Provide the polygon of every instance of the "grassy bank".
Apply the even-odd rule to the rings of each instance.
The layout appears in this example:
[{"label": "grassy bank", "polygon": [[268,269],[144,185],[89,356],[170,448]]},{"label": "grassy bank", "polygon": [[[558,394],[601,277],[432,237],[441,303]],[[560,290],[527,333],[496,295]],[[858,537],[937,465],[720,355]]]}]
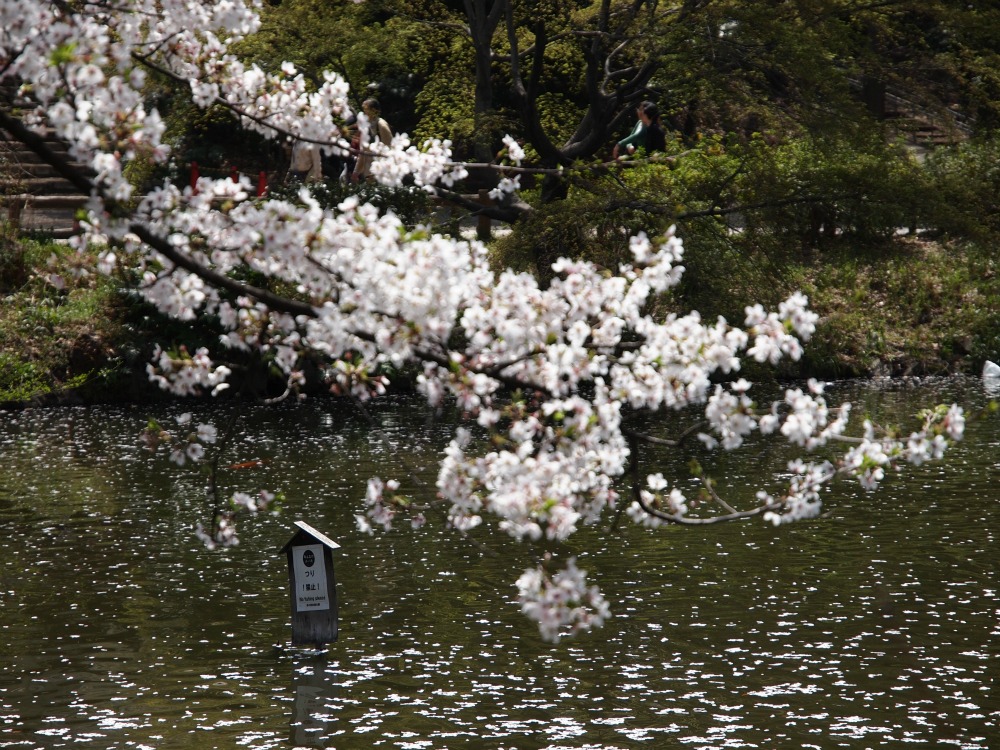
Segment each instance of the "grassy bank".
[{"label": "grassy bank", "polygon": [[142,335],[130,320],[131,310],[116,281],[91,272],[96,258],[80,255],[64,245],[41,239],[19,237],[0,227],[0,403],[104,401],[117,397],[127,399],[146,391],[136,376],[142,372]]},{"label": "grassy bank", "polygon": [[821,375],[920,375],[978,371],[984,360],[1000,358],[1000,271],[995,252],[970,244],[934,242],[905,237],[864,249],[840,247],[819,254],[792,272],[790,284],[805,291],[822,318],[816,337],[808,344],[804,367]]},{"label": "grassy bank", "polygon": [[[801,364],[783,374],[793,376],[847,377],[879,374],[916,375],[977,371],[985,359],[1000,359],[1000,277],[993,252],[975,245],[934,242],[904,237],[862,248],[832,245],[784,265],[775,285],[805,291],[822,320]],[[182,329],[159,318],[121,292],[121,283],[86,271],[94,266],[94,258],[81,256],[64,245],[37,239],[18,238],[8,232],[0,237],[0,403],[131,400],[157,397],[146,381],[144,367],[155,340],[177,345]],[[742,293],[752,294],[754,285],[742,285]],[[730,308],[741,301],[729,298]]]}]

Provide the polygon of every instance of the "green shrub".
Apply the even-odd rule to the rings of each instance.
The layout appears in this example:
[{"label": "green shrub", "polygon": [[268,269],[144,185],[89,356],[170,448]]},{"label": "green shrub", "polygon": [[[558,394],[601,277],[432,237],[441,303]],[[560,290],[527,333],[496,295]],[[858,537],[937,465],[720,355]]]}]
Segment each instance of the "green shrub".
[{"label": "green shrub", "polygon": [[776,235],[805,246],[814,247],[829,239],[844,238],[863,243],[880,241],[892,236],[901,227],[914,227],[925,213],[934,194],[919,164],[901,145],[887,144],[878,132],[869,136],[838,140],[800,137],[781,144],[769,145],[760,137],[737,149],[743,167],[733,181],[734,197],[747,208],[744,212],[748,231]]},{"label": "green shrub", "polygon": [[113,341],[119,337],[116,307],[120,300],[114,280],[83,271],[95,261],[93,257],[82,255],[62,244],[19,237],[8,231],[0,237],[0,293],[3,297],[0,307],[0,350],[4,355],[0,362],[0,402],[21,401],[46,396],[84,382],[113,366]]},{"label": "green shrub", "polygon": [[987,139],[969,142],[949,147],[940,147],[930,154],[926,163],[926,171],[938,197],[933,215],[928,219],[931,225],[951,235],[984,241],[995,240],[1000,232],[1000,138],[995,136]]},{"label": "green shrub", "polygon": [[[426,191],[414,186],[390,187],[370,182],[355,184],[330,180],[320,183],[307,184],[311,196],[325,208],[334,208],[351,195],[355,195],[363,203],[370,203],[382,212],[391,211],[407,226],[411,227],[428,221],[432,210],[431,198]],[[281,198],[294,202],[298,202],[298,194],[301,186],[297,184],[273,186],[269,193],[270,197]]]}]

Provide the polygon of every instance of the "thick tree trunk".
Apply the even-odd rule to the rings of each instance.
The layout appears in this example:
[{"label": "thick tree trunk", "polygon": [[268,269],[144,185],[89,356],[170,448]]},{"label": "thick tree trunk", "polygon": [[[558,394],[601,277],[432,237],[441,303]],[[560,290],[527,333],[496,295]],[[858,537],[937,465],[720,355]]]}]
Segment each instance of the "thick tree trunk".
[{"label": "thick tree trunk", "polygon": [[[474,126],[474,146],[475,162],[490,163],[493,159],[493,135],[490,119],[494,106],[492,68],[493,59],[492,42],[499,22],[504,16],[508,0],[463,0],[474,52],[475,72]],[[474,188],[492,188],[497,184],[498,178],[494,171],[489,169],[481,169],[470,172]]]}]

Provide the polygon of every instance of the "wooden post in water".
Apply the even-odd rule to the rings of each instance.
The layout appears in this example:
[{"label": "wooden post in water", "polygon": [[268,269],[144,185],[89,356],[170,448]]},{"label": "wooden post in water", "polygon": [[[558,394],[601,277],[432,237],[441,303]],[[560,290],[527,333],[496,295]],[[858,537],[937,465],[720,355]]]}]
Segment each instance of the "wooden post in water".
[{"label": "wooden post in water", "polygon": [[298,530],[281,550],[287,554],[289,575],[292,633],[292,645],[321,647],[338,639],[338,612],[332,550],[339,549],[339,545],[305,522],[295,521]]}]

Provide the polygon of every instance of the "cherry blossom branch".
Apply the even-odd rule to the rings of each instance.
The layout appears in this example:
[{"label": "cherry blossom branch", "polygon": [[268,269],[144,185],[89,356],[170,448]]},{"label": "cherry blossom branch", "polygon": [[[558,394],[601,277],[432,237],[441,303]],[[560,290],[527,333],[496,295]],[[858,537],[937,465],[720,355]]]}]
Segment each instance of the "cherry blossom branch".
[{"label": "cherry blossom branch", "polygon": [[[349,141],[339,138],[335,140],[317,138],[306,136],[275,124],[270,121],[273,117],[273,113],[263,116],[256,115],[247,109],[227,100],[221,96],[213,97],[213,103],[229,110],[240,118],[244,118],[290,140],[298,140],[316,145],[336,147],[339,153],[350,154],[357,156],[368,151],[364,149],[352,147]],[[153,58],[157,50],[144,54],[133,53],[132,57],[135,61],[164,76],[180,84],[189,84],[188,79],[155,62]]]},{"label": "cherry blossom branch", "polygon": [[[333,209],[324,207],[304,189],[293,202],[276,197],[251,200],[248,180],[201,178],[195,191],[165,183],[136,200],[122,168],[138,156],[162,165],[170,155],[163,122],[143,99],[146,65],[158,65],[189,86],[198,107],[225,100],[247,129],[332,145],[347,104],[347,83],[331,72],[315,92],[289,63],[276,76],[238,61],[228,46],[259,29],[259,17],[243,1],[133,0],[130,10],[162,13],[157,24],[125,11],[63,17],[52,4],[9,0],[0,5],[0,57],[24,49],[0,76],[20,79],[38,104],[23,120],[0,110],[0,124],[23,139],[91,198],[76,246],[94,243],[102,273],[124,265],[140,279],[138,290],[158,311],[184,322],[209,314],[221,325],[223,345],[256,354],[285,374],[289,394],[297,388],[305,358],[321,359],[335,391],[365,400],[385,391],[385,371],[422,365],[416,387],[433,408],[450,400],[474,428],[458,427],[440,462],[435,488],[449,525],[466,534],[485,522],[535,548],[554,548],[582,528],[623,512],[639,525],[709,525],[759,516],[775,524],[818,516],[822,492],[836,477],[856,478],[865,489],[875,489],[890,468],[939,458],[964,432],[964,413],[956,404],[927,410],[910,436],[865,422],[856,438],[848,434],[850,404],[829,408],[819,382],[788,390],[763,414],[748,395],[751,384],[738,375],[745,359],[765,366],[798,360],[818,321],[805,296],[796,292],[772,311],[750,305],[742,323],[704,319],[697,311],[654,317],[650,302],[681,282],[684,247],[673,227],[660,239],[637,234],[617,268],[601,268],[582,260],[558,258],[546,285],[528,274],[492,267],[485,245],[407,229],[397,217],[350,197]],[[840,457],[788,463],[789,485],[778,499],[759,491],[756,508],[740,511],[725,503],[709,481],[704,491],[724,512],[702,517],[689,515],[687,498],[659,472],[640,479],[639,449],[645,444],[674,447],[695,432],[709,450],[737,450],[754,432],[784,440],[804,454],[848,446]],[[549,559],[517,580],[521,607],[550,641],[601,624],[609,606],[572,559],[553,571]],[[447,141],[429,141],[417,148],[401,133],[389,144],[370,144],[373,176],[382,184],[449,190],[466,174]],[[167,352],[157,347],[147,370],[151,381],[181,396],[225,390],[231,373],[205,350]],[[634,414],[675,413],[703,409],[704,417],[671,445],[622,423]],[[372,527],[391,525],[396,480],[370,479],[361,518]],[[493,200],[512,203],[524,165],[524,148],[508,135]],[[82,170],[45,149],[37,132],[45,122],[66,143]],[[199,532],[209,547],[238,540],[229,515],[211,532]],[[530,93],[537,82],[514,70],[516,96],[537,126]],[[270,500],[236,493],[233,510],[255,512]],[[201,459],[202,440],[176,441],[183,460]],[[588,51],[588,85],[599,86],[599,48]],[[562,174],[580,175],[609,166],[568,164]],[[535,150],[555,154],[553,144],[535,127]],[[248,270],[268,281],[255,285],[240,280]],[[540,26],[535,61],[549,42]],[[631,480],[629,507],[618,493]]]},{"label": "cherry blossom branch", "polygon": [[211,269],[178,251],[164,239],[154,234],[144,224],[132,223],[129,228],[140,240],[177,266],[197,276],[212,285],[236,294],[256,298],[275,310],[296,316],[317,317],[317,312],[313,306],[303,302],[299,302],[258,287],[241,282]]},{"label": "cherry blossom branch", "polygon": [[722,515],[706,517],[692,517],[682,513],[666,513],[654,507],[640,493],[636,501],[644,512],[650,516],[673,524],[695,526],[712,525],[744,520],[783,509],[784,505],[782,502],[774,502],[762,505],[746,511],[736,511]]}]

